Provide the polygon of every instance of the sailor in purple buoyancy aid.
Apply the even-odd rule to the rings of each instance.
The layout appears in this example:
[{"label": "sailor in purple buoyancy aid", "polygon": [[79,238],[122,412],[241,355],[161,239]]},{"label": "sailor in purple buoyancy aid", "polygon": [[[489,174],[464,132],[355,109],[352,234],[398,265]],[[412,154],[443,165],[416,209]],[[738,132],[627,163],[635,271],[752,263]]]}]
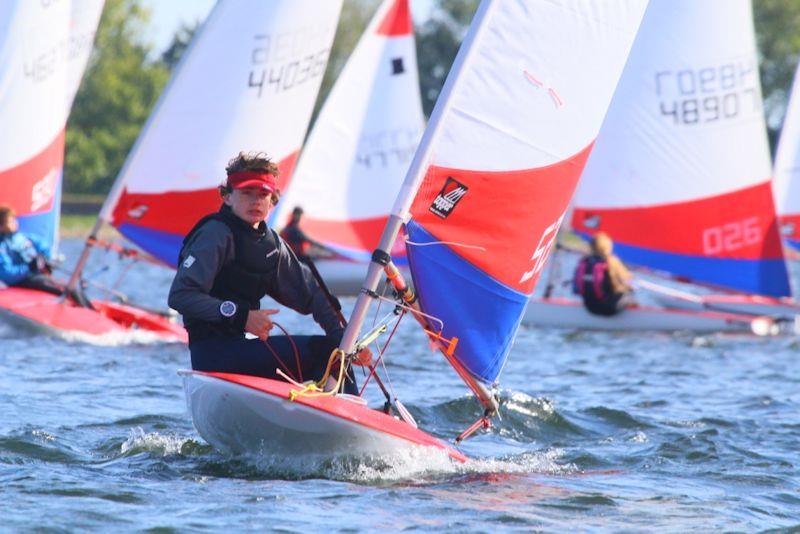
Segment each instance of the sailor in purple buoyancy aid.
[{"label": "sailor in purple buoyancy aid", "polygon": [[591,254],[584,257],[580,260],[576,269],[573,285],[573,291],[582,297],[584,305],[589,312],[597,315],[610,316],[615,315],[633,302],[630,296],[632,289],[629,283],[632,277],[630,273],[619,258],[612,253],[613,243],[609,236],[602,231],[593,237],[591,244]]}]

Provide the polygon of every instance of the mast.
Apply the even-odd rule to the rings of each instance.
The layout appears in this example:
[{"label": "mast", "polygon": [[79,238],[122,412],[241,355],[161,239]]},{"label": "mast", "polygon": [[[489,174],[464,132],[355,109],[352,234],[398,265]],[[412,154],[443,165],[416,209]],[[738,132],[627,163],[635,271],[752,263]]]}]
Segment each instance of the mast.
[{"label": "mast", "polygon": [[[461,77],[474,49],[474,43],[479,42],[484,28],[483,22],[497,0],[483,0],[479,6],[469,30],[459,51],[432,113],[431,118],[410,166],[398,196],[368,268],[366,277],[339,347],[346,355],[353,352],[372,299],[383,272],[382,258],[389,257],[389,253],[408,215],[418,188],[424,177],[434,145],[441,132],[444,117],[446,117],[452,104],[451,93]],[[459,372],[461,376],[487,409],[495,407],[496,403],[487,388],[475,380],[467,380],[468,376]]]}]

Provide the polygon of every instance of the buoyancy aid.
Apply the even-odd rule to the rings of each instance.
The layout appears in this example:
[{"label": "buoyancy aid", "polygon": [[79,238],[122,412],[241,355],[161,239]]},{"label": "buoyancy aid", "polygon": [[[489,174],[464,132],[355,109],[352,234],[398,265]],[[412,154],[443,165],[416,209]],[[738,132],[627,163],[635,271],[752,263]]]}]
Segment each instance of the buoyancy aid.
[{"label": "buoyancy aid", "polygon": [[581,259],[576,269],[573,281],[573,292],[582,296],[585,307],[592,313],[603,315],[612,315],[618,312],[617,305],[622,295],[613,291],[610,277],[608,264],[601,256],[591,255]]},{"label": "buoyancy aid", "polygon": [[[239,306],[245,306],[251,310],[259,310],[261,298],[273,290],[280,256],[280,244],[278,236],[262,222],[258,228],[254,228],[232,213],[229,208],[223,207],[220,211],[203,217],[192,229],[183,240],[183,246],[179,254],[179,263],[183,262],[186,248],[200,227],[212,220],[224,223],[231,231],[234,243],[234,259],[221,267],[208,294],[223,301],[228,300],[235,302]],[[213,323],[189,318],[185,325],[192,340],[213,337],[241,336],[245,333],[229,323]]]}]

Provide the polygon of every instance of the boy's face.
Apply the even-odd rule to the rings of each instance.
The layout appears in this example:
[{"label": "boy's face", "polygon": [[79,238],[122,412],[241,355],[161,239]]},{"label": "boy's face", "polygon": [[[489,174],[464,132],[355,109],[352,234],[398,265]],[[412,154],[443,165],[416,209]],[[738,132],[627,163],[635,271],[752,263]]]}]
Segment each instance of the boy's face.
[{"label": "boy's face", "polygon": [[0,223],[0,233],[15,233],[18,229],[18,223],[16,217],[12,215],[9,215],[4,222],[5,223]]},{"label": "boy's face", "polygon": [[273,206],[272,195],[270,191],[257,187],[248,187],[240,189],[234,189],[231,194],[226,197],[224,201],[232,209],[233,213],[251,225],[255,227],[268,216]]}]

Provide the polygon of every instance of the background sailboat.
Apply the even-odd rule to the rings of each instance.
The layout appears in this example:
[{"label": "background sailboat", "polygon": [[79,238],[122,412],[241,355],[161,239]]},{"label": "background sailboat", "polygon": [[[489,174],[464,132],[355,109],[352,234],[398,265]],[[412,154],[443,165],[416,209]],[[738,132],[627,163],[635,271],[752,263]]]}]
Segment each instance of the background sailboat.
[{"label": "background sailboat", "polygon": [[[423,312],[438,317],[441,328],[428,327],[436,343],[446,337],[451,340],[445,349],[450,362],[486,406],[487,416],[497,408],[490,388],[498,378],[511,347],[529,293],[533,290],[579,177],[598,132],[646,4],[643,0],[617,0],[595,3],[539,1],[484,0],[479,7],[446,82],[373,257],[386,263],[402,224],[407,221],[409,259]],[[263,450],[294,446],[293,451],[318,451],[321,442],[329,446],[328,453],[346,452],[361,455],[414,444],[424,445],[416,428],[374,411],[368,421],[361,407],[349,408],[350,401],[338,397],[291,396],[291,388],[278,381],[230,374],[187,372],[184,377],[195,424],[211,443],[228,450],[257,442]],[[360,332],[379,280],[383,277],[384,265],[373,260],[341,344],[344,354],[352,354],[366,342]],[[379,325],[364,337],[368,339],[385,325]],[[450,457],[464,459],[456,451],[448,450]]]},{"label": "background sailboat", "polygon": [[326,65],[341,6],[340,1],[326,2],[322,7],[312,0],[247,0],[220,0],[194,39],[148,120],[108,196],[70,280],[70,285],[77,285],[100,227],[105,223],[112,224],[127,238],[164,265],[174,267],[183,237],[202,216],[218,210],[221,202],[217,188],[224,180],[224,169],[228,160],[240,151],[268,151],[281,168],[280,186],[287,187],[303,139]]},{"label": "background sailboat", "polygon": [[309,0],[290,1],[220,0],[213,9],[199,34],[195,37],[130,154],[101,211],[101,220],[115,226],[124,236],[167,265],[175,267],[182,238],[199,218],[218,209],[221,201],[216,187],[224,181],[224,169],[228,160],[240,151],[264,151],[275,160],[281,170],[279,185],[283,191],[288,187],[327,63],[341,5],[340,1],[320,3]]},{"label": "background sailboat", "polygon": [[62,188],[65,128],[70,109],[91,52],[94,36],[103,6],[103,0],[75,0],[49,3],[48,2],[5,1],[0,6],[0,95],[0,128],[5,134],[0,145],[0,200],[16,210],[21,231],[36,235],[48,243],[51,252],[56,248]]},{"label": "background sailboat", "polygon": [[[653,0],[649,9],[660,14],[657,21],[643,29],[642,38],[634,49],[576,196],[571,226],[584,237],[603,230],[615,239],[615,252],[627,262],[668,273],[685,280],[730,289],[740,295],[722,298],[704,297],[701,307],[762,313],[767,304],[784,313],[787,303],[768,300],[792,294],[778,231],[770,180],[771,168],[763,113],[750,0],[696,2]],[[696,306],[694,302],[668,295],[659,297],[661,303]],[[739,294],[764,296],[760,300]]]},{"label": "background sailboat", "polygon": [[[95,32],[103,7],[102,0],[73,0],[56,2],[4,2],[0,7],[0,95],[0,130],[7,133],[0,144],[0,199],[17,211],[22,232],[38,235],[48,244],[50,253],[56,249],[63,173],[64,133],[67,117],[91,51]],[[78,307],[61,297],[37,290],[11,287],[0,291],[0,310],[7,319],[58,335],[81,336],[87,340],[96,340],[99,335],[123,333],[133,325],[167,339],[182,339],[186,337],[179,327],[162,318],[119,304],[95,302],[95,310]]]},{"label": "background sailboat", "polygon": [[800,66],[799,64],[794,80],[787,110],[775,158],[773,188],[777,210],[780,220],[781,233],[786,242],[796,249],[800,249]]},{"label": "background sailboat", "polygon": [[[769,186],[769,164],[761,102],[749,0],[730,2],[676,2],[651,0],[594,149],[583,174],[574,199],[571,223],[572,230],[586,237],[603,230],[615,240],[614,252],[630,263],[722,285],[727,282],[734,287],[783,292],[789,287],[780,249],[763,247],[777,242]],[[578,328],[640,330],[751,331],[753,318],[728,313],[675,311],[656,305],[636,305],[610,318],[591,315],[576,298],[533,299],[525,315],[526,324]],[[717,233],[733,219],[751,225],[758,220],[756,243],[730,251],[715,251]],[[705,22],[713,13],[724,13],[710,29]],[[746,146],[730,154],[741,139],[748,139]],[[769,322],[758,321],[759,330],[768,329]],[[769,249],[777,256],[774,260],[763,257]],[[732,32],[750,37],[732,39]]]},{"label": "background sailboat", "polygon": [[[424,127],[411,14],[408,0],[385,0],[379,7],[332,89],[316,121],[302,152],[291,186],[279,205],[276,220],[280,226],[284,224],[295,206],[302,206],[305,212],[300,226],[308,236],[337,254],[338,258],[316,260],[318,268],[333,292],[356,294],[363,279],[363,271],[378,240]],[[405,256],[404,247],[401,242],[393,252],[398,259]]]}]

